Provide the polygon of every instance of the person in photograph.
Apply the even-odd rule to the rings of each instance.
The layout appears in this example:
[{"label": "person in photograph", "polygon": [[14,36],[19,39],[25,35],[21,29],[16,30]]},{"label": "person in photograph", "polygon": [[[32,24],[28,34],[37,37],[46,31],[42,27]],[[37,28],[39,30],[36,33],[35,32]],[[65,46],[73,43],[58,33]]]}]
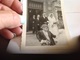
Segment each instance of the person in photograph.
[{"label": "person in photograph", "polygon": [[38,31],[40,30],[40,15],[38,13],[36,20],[36,34],[37,32]]},{"label": "person in photograph", "polygon": [[42,45],[55,45],[56,44],[53,38],[56,38],[56,35],[54,35],[49,31],[48,26],[47,24],[44,24],[40,27],[43,29],[39,31],[37,35],[37,37],[39,41],[41,44]]},{"label": "person in photograph", "polygon": [[46,13],[43,13],[41,17],[40,18],[40,23],[41,27],[43,24],[47,24],[48,19],[46,15]]},{"label": "person in photograph", "polygon": [[33,15],[32,20],[32,33],[34,34],[36,31],[36,15]]},{"label": "person in photograph", "polygon": [[62,17],[58,17],[59,21],[58,25],[59,27],[59,29],[64,29],[64,25],[63,22]]},{"label": "person in photograph", "polygon": [[57,36],[58,36],[59,33],[57,24],[58,22],[54,16],[53,12],[52,14],[51,12],[48,17],[49,22],[48,20],[49,31],[51,31],[51,33]]}]

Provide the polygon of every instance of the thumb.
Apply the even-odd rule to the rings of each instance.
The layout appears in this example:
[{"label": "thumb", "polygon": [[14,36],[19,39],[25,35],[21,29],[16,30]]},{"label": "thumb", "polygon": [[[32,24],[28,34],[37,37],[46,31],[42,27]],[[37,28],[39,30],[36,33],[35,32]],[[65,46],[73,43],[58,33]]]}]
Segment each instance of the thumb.
[{"label": "thumb", "polygon": [[21,24],[19,15],[15,12],[10,10],[11,11],[6,10],[8,11],[0,11],[0,29],[7,28],[14,28],[20,26]]}]

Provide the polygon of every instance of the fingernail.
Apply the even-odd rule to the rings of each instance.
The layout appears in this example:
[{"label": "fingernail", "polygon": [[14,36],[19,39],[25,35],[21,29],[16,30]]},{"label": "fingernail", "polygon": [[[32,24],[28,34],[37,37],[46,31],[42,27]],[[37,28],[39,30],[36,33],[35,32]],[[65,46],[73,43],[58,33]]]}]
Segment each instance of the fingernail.
[{"label": "fingernail", "polygon": [[19,15],[21,20],[21,23],[22,25],[25,24],[26,21],[25,20],[23,17],[24,16]]},{"label": "fingernail", "polygon": [[14,35],[13,38],[15,38],[17,36],[14,32],[13,34]]},{"label": "fingernail", "polygon": [[22,29],[21,28],[19,34],[17,34],[19,37],[22,33]]}]

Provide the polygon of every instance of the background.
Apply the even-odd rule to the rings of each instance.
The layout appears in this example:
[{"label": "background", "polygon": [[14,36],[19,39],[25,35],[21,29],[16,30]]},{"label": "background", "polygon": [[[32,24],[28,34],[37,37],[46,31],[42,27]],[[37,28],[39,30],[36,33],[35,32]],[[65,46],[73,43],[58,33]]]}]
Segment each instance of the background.
[{"label": "background", "polygon": [[[62,0],[63,2],[62,6],[63,4],[64,14],[68,27],[71,38],[72,38],[76,37],[80,35],[80,0]],[[11,46],[15,49],[13,50],[15,51],[16,50],[15,47],[13,47],[14,43],[13,45],[11,44],[8,45]],[[73,41],[72,39],[71,41]],[[11,48],[10,49],[11,51]]]}]

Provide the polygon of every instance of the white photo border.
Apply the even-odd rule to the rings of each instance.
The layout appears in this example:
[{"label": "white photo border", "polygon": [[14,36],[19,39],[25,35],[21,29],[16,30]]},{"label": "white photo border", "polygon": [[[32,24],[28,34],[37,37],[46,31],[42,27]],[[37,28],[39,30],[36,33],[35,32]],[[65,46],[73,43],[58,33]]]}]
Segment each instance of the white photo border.
[{"label": "white photo border", "polygon": [[[21,47],[21,51],[24,53],[64,53],[67,49],[68,51],[69,45],[70,43],[69,44],[65,46],[26,46],[26,29],[27,25],[26,27],[27,20],[25,24],[23,24],[23,29],[22,38]],[[66,22],[64,11],[64,7],[63,3],[64,5],[64,0],[61,0],[61,7],[63,19],[64,24],[65,28],[66,35],[68,39],[68,42],[70,42],[70,40],[71,39],[69,33],[68,28]],[[23,15],[25,19],[26,21],[27,19],[27,15],[28,17],[27,10],[28,10],[27,5],[27,1],[29,0],[22,0],[23,6]],[[26,6],[26,10],[25,8]]]}]

